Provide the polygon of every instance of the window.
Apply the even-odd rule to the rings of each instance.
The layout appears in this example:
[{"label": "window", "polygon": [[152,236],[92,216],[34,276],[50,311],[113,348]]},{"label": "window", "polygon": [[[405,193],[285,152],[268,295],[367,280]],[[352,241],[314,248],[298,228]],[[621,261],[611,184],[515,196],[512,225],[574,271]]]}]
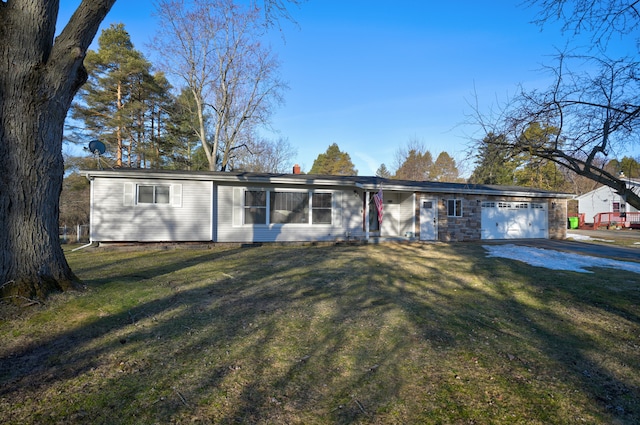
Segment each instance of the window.
[{"label": "window", "polygon": [[494,203],[496,202],[492,202],[484,201],[486,202],[482,202],[482,208],[494,208],[496,204]]},{"label": "window", "polygon": [[170,185],[138,185],[138,197],[137,202],[140,204],[146,203],[151,204],[170,204]]},{"label": "window", "polygon": [[312,193],[312,224],[331,224],[332,220],[332,193]]},{"label": "window", "polygon": [[621,212],[620,211],[620,202],[613,202],[612,208],[612,212],[617,213]]},{"label": "window", "polygon": [[451,199],[447,201],[447,215],[451,217],[462,217],[462,201],[458,199],[459,200],[453,199]]},{"label": "window", "polygon": [[308,223],[309,195],[307,192],[270,192],[270,223],[280,224],[291,223]]},{"label": "window", "polygon": [[334,224],[333,203],[336,199],[334,193],[316,193],[308,191],[280,191],[254,188],[256,189],[234,188],[233,203],[233,226],[244,225],[276,225],[291,224],[314,225],[329,225]]},{"label": "window", "polygon": [[263,191],[256,191],[246,190],[244,196],[244,220],[245,224],[266,224],[266,210],[267,192]]}]

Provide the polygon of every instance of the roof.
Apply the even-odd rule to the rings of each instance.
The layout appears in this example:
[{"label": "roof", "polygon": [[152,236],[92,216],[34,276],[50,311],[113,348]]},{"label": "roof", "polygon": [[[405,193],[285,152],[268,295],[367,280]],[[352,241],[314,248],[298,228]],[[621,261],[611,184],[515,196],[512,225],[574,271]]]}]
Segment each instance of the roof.
[{"label": "roof", "polygon": [[273,184],[350,187],[372,191],[380,189],[403,192],[424,192],[450,194],[465,194],[515,196],[522,196],[538,198],[573,198],[571,194],[555,192],[526,187],[426,181],[395,180],[373,176],[353,176],[264,173],[242,172],[193,171],[177,170],[159,170],[123,168],[106,170],[81,170],[80,173],[88,178],[130,178],[188,180],[202,180],[226,183]]},{"label": "roof", "polygon": [[[588,198],[593,196],[597,193],[603,191],[610,193],[618,193],[615,189],[609,186],[603,185],[581,195],[575,196],[574,199],[579,200]],[[638,190],[635,188],[640,188],[640,181],[628,178],[623,180],[627,183],[628,186],[635,186],[631,189],[635,192]]]}]

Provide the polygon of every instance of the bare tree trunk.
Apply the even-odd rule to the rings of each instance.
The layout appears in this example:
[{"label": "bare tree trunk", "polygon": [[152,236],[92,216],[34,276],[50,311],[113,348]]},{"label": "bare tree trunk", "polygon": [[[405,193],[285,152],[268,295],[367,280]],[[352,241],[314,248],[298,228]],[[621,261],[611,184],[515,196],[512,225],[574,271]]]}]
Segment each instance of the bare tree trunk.
[{"label": "bare tree trunk", "polygon": [[[123,141],[121,124],[121,120],[119,118],[118,122],[118,126],[116,130],[117,147],[116,152],[116,166],[120,168],[123,164],[123,155],[124,145]],[[118,82],[117,89],[117,99],[116,106],[118,115],[123,108],[122,99],[122,85]]]},{"label": "bare tree trunk", "polygon": [[78,288],[79,284],[64,256],[58,236],[59,198],[61,192],[63,175],[62,136],[65,117],[74,95],[86,79],[86,72],[82,66],[84,55],[100,24],[115,0],[84,0],[54,44],[55,23],[59,5],[58,1],[32,0],[13,0],[9,2],[0,2],[0,297],[19,301],[25,298],[45,298],[50,292]]}]

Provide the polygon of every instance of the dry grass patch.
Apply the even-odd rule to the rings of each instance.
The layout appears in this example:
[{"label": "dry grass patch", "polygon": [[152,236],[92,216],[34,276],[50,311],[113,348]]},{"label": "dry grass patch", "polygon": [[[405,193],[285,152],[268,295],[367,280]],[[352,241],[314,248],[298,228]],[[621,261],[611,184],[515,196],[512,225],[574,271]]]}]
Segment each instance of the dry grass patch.
[{"label": "dry grass patch", "polygon": [[177,423],[326,424],[344,423],[551,424],[556,423],[631,424],[640,422],[640,331],[638,275],[601,269],[590,275],[542,269],[499,258],[486,258],[481,246],[474,244],[391,245],[302,247],[264,246],[256,248],[218,247],[212,249],[128,252],[104,251],[68,253],[69,262],[88,287],[84,293],[57,295],[47,305],[19,313],[4,305],[0,333],[0,423],[82,423],[105,424]]}]

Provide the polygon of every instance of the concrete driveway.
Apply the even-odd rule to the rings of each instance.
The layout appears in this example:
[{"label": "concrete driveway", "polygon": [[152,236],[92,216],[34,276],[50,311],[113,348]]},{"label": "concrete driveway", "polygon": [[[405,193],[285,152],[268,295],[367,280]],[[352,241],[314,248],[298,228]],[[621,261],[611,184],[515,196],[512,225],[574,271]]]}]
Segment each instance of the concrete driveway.
[{"label": "concrete driveway", "polygon": [[[579,254],[609,258],[619,260],[640,262],[640,245],[635,245],[632,247],[623,247],[608,245],[604,242],[598,243],[587,241],[569,239],[563,240],[541,239],[531,239],[529,240],[504,240],[496,241],[484,240],[481,244],[512,244],[522,246],[528,246],[540,248],[574,253]],[[640,243],[640,231],[634,230],[608,231],[574,230],[567,230],[568,233],[586,236],[597,239],[610,240],[624,239],[633,242],[634,240]]]}]

